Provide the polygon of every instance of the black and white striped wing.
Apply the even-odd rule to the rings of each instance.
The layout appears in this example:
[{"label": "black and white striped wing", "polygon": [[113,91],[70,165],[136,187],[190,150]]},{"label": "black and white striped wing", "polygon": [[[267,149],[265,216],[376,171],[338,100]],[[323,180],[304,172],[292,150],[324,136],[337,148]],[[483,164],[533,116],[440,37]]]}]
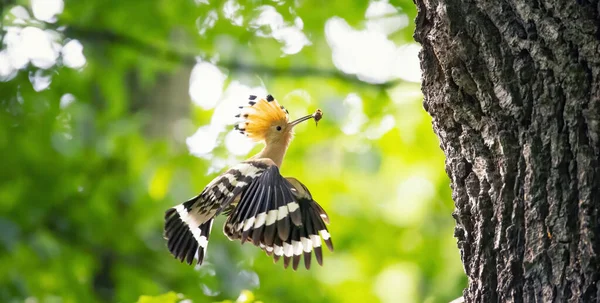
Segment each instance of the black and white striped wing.
[{"label": "black and white striped wing", "polygon": [[[293,270],[297,269],[301,256],[305,256],[305,267],[310,269],[310,260],[313,249],[318,263],[322,265],[321,236],[331,251],[333,246],[325,224],[328,220],[326,213],[312,198],[303,185],[294,179],[287,179],[281,176],[277,167],[272,165],[253,181],[242,194],[239,202],[227,219],[224,229],[225,234],[231,239],[240,239],[242,243],[249,241],[265,250],[269,255],[273,255],[275,261],[284,256],[284,267],[288,267],[293,258]],[[295,186],[293,182],[300,184]],[[296,186],[302,186],[298,190]]]},{"label": "black and white striped wing", "polygon": [[[301,252],[304,256],[305,267],[309,270],[311,261],[311,250],[314,251],[316,259],[319,265],[322,265],[322,259],[321,238],[325,243],[329,250],[333,251],[334,249],[330,234],[326,226],[330,222],[327,214],[323,208],[313,199],[307,187],[295,178],[287,177],[286,179],[289,183],[294,194],[300,206],[303,224],[294,228],[289,236],[287,242],[292,244],[294,249],[293,254],[293,269],[297,268],[300,258]],[[287,258],[284,254],[284,266]],[[297,249],[301,244],[302,250]]]},{"label": "black and white striped wing", "polygon": [[195,258],[200,266],[203,262],[213,222],[213,218],[237,200],[238,196],[269,166],[259,161],[246,161],[235,166],[219,176],[209,183],[199,195],[166,211],[165,216],[164,235],[167,240],[167,246],[172,255],[181,261],[186,261],[190,266]]},{"label": "black and white striped wing", "polygon": [[277,165],[271,165],[259,176],[253,180],[246,190],[242,193],[239,201],[236,206],[229,215],[224,227],[224,232],[231,240],[238,239],[243,243],[250,238],[258,245],[260,239],[272,244],[277,237],[286,237],[290,230],[292,224],[297,225],[301,225],[301,219],[299,207],[294,198],[293,194],[287,185],[286,181],[279,173]]}]

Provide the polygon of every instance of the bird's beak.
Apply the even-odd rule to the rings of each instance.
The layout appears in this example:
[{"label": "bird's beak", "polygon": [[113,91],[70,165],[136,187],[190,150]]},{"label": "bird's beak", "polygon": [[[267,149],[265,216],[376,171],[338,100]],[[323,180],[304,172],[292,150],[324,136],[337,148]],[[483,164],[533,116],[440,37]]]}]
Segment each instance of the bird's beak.
[{"label": "bird's beak", "polygon": [[312,115],[307,115],[300,118],[291,122],[290,124],[292,127],[300,123],[308,120],[314,118],[314,114],[310,114]]}]

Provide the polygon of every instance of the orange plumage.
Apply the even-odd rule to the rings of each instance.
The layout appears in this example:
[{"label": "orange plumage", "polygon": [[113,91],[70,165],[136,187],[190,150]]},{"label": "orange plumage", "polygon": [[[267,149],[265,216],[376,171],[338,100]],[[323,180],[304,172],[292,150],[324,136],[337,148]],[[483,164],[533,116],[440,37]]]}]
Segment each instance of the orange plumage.
[{"label": "orange plumage", "polygon": [[256,96],[251,96],[249,105],[240,107],[243,111],[237,117],[244,119],[235,126],[242,134],[245,134],[254,141],[264,141],[271,128],[279,126],[283,128],[287,125],[289,116],[287,110],[282,106],[269,94],[266,99],[255,100],[251,98]]}]

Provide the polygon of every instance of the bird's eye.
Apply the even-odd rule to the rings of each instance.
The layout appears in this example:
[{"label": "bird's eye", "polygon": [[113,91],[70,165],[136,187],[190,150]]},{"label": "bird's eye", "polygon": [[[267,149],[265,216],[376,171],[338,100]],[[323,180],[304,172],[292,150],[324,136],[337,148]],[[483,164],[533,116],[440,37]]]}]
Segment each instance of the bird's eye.
[{"label": "bird's eye", "polygon": [[276,127],[277,131],[281,131],[282,127],[280,126],[278,126]]}]

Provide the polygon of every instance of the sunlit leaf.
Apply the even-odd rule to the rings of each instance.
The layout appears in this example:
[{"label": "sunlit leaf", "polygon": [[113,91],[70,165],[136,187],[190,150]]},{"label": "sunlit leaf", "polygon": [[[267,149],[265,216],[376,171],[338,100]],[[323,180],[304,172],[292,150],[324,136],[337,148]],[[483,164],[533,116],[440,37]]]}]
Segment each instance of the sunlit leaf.
[{"label": "sunlit leaf", "polygon": [[168,292],[168,293],[157,296],[152,296],[144,295],[140,296],[137,302],[138,303],[175,303],[180,301],[179,296],[174,292]]}]

